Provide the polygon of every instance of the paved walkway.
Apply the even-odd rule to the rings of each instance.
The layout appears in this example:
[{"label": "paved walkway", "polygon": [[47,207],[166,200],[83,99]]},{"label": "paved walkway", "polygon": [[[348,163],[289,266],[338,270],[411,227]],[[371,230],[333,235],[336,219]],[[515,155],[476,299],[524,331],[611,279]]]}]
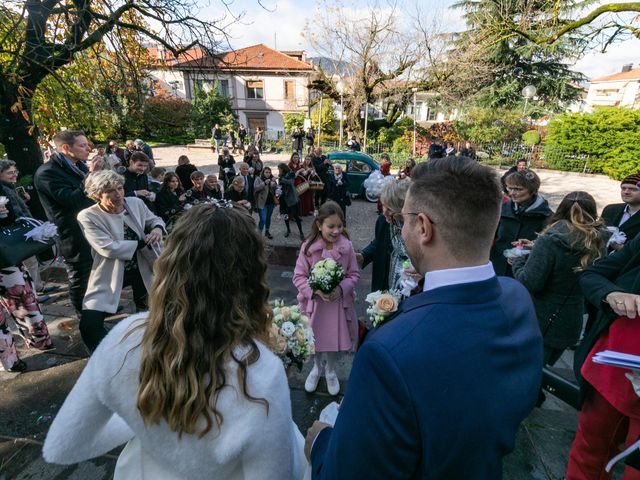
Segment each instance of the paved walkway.
[{"label": "paved walkway", "polygon": [[[44,281],[58,289],[42,308],[56,345],[56,350],[45,352],[27,350],[19,343],[20,354],[29,365],[29,372],[22,374],[0,373],[0,480],[17,479],[111,479],[118,451],[74,466],[65,467],[45,464],[40,455],[41,445],[51,421],[86,363],[87,352],[79,336],[78,325],[67,297],[64,269],[52,268],[44,272]],[[504,479],[509,480],[555,480],[563,477],[567,453],[575,431],[577,412],[551,397],[541,408],[534,411],[521,428],[514,453],[506,457]],[[554,207],[564,194],[577,189],[589,191],[597,198],[600,208],[607,203],[619,201],[619,184],[602,176],[570,174],[542,171],[543,193]],[[283,237],[283,223],[274,217],[274,240],[267,242],[271,260],[268,276],[272,299],[281,298],[288,302],[294,302],[296,293],[291,283],[292,269],[299,240]],[[303,385],[309,366],[301,372],[289,372],[294,419],[303,432],[332,398],[328,395],[323,380],[315,395],[304,392]],[[349,228],[356,248],[362,248],[371,237],[376,214],[375,205],[357,199],[349,209]],[[178,155],[184,153],[184,148],[155,148],[158,165],[174,166]],[[208,152],[188,152],[192,162],[206,172],[217,170]],[[125,289],[122,302],[124,309],[122,315],[111,318],[112,324],[134,310],[129,289]],[[344,392],[352,358],[345,357],[338,368]],[[366,269],[358,288],[358,298],[364,298],[370,283],[370,269]],[[282,161],[284,157],[266,155],[267,164]],[[572,362],[569,351],[561,360],[567,368]],[[358,304],[359,316],[364,316],[364,305]],[[304,219],[305,230],[309,227],[311,219]]]}]

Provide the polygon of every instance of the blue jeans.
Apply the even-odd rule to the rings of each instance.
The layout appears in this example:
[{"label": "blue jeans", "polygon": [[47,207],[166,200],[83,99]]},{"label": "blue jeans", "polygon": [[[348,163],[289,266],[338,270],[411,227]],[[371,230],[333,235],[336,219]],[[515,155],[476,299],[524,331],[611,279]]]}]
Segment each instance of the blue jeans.
[{"label": "blue jeans", "polygon": [[259,216],[259,223],[258,228],[262,233],[263,228],[268,232],[270,228],[272,215],[275,205],[273,204],[265,204],[264,208],[258,210]]}]

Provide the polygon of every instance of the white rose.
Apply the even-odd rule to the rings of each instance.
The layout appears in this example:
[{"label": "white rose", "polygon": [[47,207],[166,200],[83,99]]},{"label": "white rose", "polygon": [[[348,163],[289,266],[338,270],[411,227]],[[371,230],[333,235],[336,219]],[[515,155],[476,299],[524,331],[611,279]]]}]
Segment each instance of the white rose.
[{"label": "white rose", "polygon": [[291,320],[296,321],[300,320],[301,316],[300,312],[298,311],[291,310],[291,312],[290,316]]},{"label": "white rose", "polygon": [[288,338],[289,337],[294,334],[296,329],[295,325],[291,322],[288,321],[283,323],[280,330],[282,335],[283,335]]},{"label": "white rose", "polygon": [[284,318],[282,314],[280,313],[279,313],[274,316],[274,321],[279,324],[284,321]]},{"label": "white rose", "polygon": [[317,267],[315,268],[314,268],[312,273],[317,276],[319,277],[323,277],[327,274],[327,270],[323,267]]},{"label": "white rose", "polygon": [[325,266],[326,268],[331,270],[336,268],[337,267],[337,263],[335,261],[331,259],[327,259],[325,262]]}]

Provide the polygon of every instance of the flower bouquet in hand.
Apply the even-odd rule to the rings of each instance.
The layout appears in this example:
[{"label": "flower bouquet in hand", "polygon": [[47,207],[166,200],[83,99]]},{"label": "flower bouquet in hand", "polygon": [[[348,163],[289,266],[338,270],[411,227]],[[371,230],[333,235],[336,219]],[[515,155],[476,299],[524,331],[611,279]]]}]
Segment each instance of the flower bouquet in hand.
[{"label": "flower bouquet in hand", "polygon": [[286,368],[293,364],[300,370],[308,357],[314,353],[314,339],[312,330],[309,324],[309,320],[307,316],[303,314],[298,306],[286,306],[282,300],[276,300],[273,311],[273,318],[270,333],[270,339],[274,353],[280,357]]},{"label": "flower bouquet in hand", "polygon": [[317,290],[327,294],[331,293],[340,283],[344,278],[345,274],[341,265],[333,259],[324,259],[317,262],[312,268],[309,276],[308,283],[313,292]]},{"label": "flower bouquet in hand", "polygon": [[370,305],[367,309],[367,313],[373,327],[377,327],[383,323],[386,318],[397,311],[399,303],[399,297],[388,291],[376,291],[367,295],[366,302]]}]

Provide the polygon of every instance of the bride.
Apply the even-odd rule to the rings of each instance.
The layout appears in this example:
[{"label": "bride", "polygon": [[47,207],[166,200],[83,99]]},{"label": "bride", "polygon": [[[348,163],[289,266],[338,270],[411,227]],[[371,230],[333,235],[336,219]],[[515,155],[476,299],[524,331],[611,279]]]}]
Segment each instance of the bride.
[{"label": "bride", "polygon": [[72,464],[102,455],[126,443],[116,465],[115,479],[300,479],[307,467],[302,451],[302,438],[292,419],[288,385],[282,362],[265,346],[270,320],[263,241],[250,214],[245,208],[225,202],[194,206],[179,219],[155,265],[155,276],[150,295],[150,311],[132,316],[120,322],[99,345],[59,412],[48,433],[43,450],[44,459],[51,463]]}]

